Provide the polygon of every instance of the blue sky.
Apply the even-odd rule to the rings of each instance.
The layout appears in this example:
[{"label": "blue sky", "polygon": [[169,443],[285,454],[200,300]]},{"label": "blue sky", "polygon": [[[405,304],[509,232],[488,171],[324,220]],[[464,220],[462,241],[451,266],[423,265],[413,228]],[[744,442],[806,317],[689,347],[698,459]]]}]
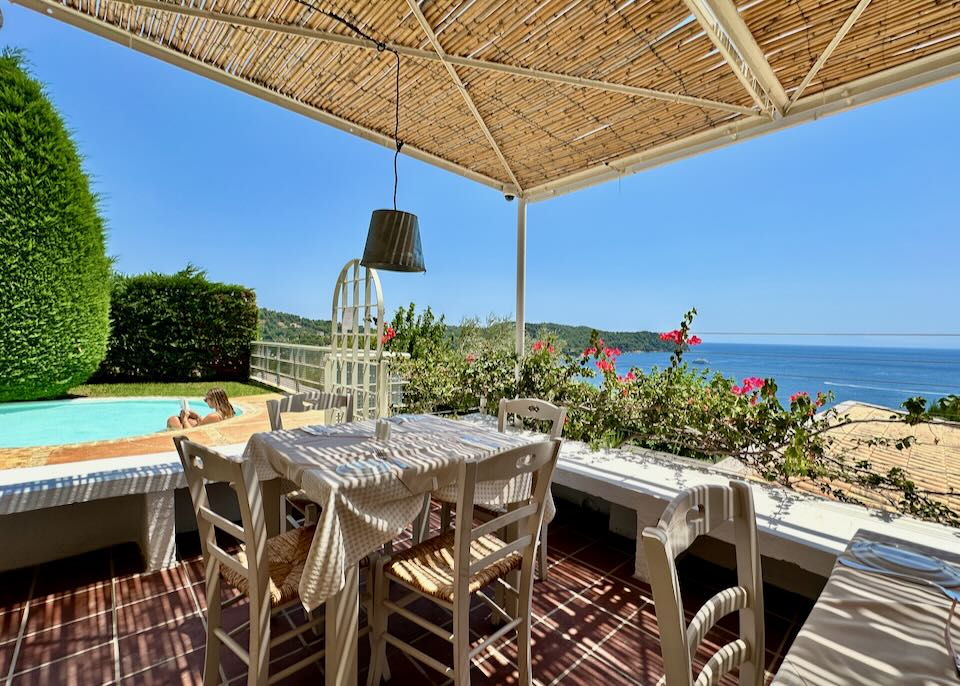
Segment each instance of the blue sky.
[{"label": "blue sky", "polygon": [[[527,319],[623,329],[670,329],[691,305],[699,309],[698,328],[705,331],[960,331],[960,249],[959,80],[528,207]],[[121,272],[173,271],[192,261],[215,278],[252,286],[262,306],[327,319],[334,280],[343,263],[361,253],[371,209],[389,206],[392,191],[391,152],[15,5],[5,4],[0,45],[22,48],[73,133],[101,200],[109,231],[108,246]],[[473,315],[514,314],[515,207],[494,191],[402,156],[399,207],[419,214],[428,272],[424,275],[382,274],[388,310],[412,300],[446,314],[449,322]],[[959,339],[885,339],[868,343],[959,346]],[[801,342],[860,343],[860,339],[797,339]]]}]

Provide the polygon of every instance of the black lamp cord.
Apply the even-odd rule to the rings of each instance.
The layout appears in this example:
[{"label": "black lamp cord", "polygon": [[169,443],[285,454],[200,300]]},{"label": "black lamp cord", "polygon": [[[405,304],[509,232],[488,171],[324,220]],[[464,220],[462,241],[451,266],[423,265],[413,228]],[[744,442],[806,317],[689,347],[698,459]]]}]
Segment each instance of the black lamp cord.
[{"label": "black lamp cord", "polygon": [[353,23],[337,14],[318,7],[306,0],[295,0],[300,4],[305,6],[338,22],[349,29],[358,36],[375,44],[378,52],[388,51],[394,54],[396,58],[395,120],[395,130],[394,134],[395,152],[393,164],[394,176],[393,207],[395,212],[397,208],[398,170],[398,159],[403,143],[399,138],[400,112],[400,56],[397,50],[389,46],[383,41],[377,40]]}]

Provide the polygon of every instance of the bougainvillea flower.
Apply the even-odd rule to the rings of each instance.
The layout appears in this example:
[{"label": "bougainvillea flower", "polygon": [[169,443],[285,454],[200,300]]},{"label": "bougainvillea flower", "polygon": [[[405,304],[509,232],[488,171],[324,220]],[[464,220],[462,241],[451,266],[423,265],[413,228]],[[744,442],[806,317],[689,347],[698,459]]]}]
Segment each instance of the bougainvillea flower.
[{"label": "bougainvillea flower", "polygon": [[595,355],[597,351],[597,349],[593,347],[589,347],[585,349],[584,348],[583,355],[585,357],[589,357]]},{"label": "bougainvillea flower", "polygon": [[765,384],[764,380],[758,377],[747,377],[743,379],[742,386],[744,392],[761,389]]},{"label": "bougainvillea flower", "polygon": [[536,352],[540,351],[543,347],[544,343],[539,340],[534,343],[532,347],[532,351]]},{"label": "bougainvillea flower", "polygon": [[475,362],[477,358],[474,354],[470,353],[465,356],[465,360],[469,363],[471,364]]},{"label": "bougainvillea flower", "polygon": [[688,338],[687,344],[691,346],[695,346],[701,344],[703,340],[695,335]]},{"label": "bougainvillea flower", "polygon": [[550,345],[548,348],[548,352],[552,354],[553,353],[555,352],[555,349],[553,345]]},{"label": "bougainvillea flower", "polygon": [[737,385],[733,385],[730,390],[733,394],[738,396],[742,395],[746,392],[746,390]]},{"label": "bougainvillea flower", "polygon": [[614,364],[606,360],[598,360],[596,364],[597,368],[605,373],[614,371]]},{"label": "bougainvillea flower", "polygon": [[629,371],[625,377],[626,381],[633,381],[637,378],[636,377],[633,371]]},{"label": "bougainvillea flower", "polygon": [[809,398],[809,394],[804,391],[800,391],[790,396],[789,400],[791,404],[797,402],[801,398]]}]

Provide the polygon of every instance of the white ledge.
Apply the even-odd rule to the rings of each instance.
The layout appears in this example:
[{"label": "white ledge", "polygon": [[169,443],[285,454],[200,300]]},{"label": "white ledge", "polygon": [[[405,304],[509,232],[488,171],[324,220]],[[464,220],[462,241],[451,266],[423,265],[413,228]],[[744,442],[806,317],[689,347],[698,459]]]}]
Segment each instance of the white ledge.
[{"label": "white ledge", "polygon": [[[751,481],[761,541],[761,551],[765,556],[794,563],[807,570],[823,576],[828,576],[836,559],[857,531],[863,529],[960,554],[960,530],[908,517],[801,493],[772,484]],[[585,443],[564,439],[554,482],[636,511],[640,523],[654,524],[665,506],[683,489],[698,485],[723,484],[740,477],[737,473],[714,465],[655,451],[642,449],[592,449]],[[491,425],[495,419],[472,414],[463,421]],[[722,533],[717,538],[729,541]]]}]

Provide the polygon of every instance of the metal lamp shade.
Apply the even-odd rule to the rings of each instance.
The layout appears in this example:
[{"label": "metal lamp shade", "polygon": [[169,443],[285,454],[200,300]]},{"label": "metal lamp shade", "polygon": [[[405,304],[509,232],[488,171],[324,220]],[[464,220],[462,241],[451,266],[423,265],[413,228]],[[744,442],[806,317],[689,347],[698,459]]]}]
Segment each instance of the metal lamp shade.
[{"label": "metal lamp shade", "polygon": [[413,272],[425,272],[425,267],[420,239],[418,218],[413,214],[396,210],[381,210],[373,211],[361,264],[366,267],[390,271]]}]

